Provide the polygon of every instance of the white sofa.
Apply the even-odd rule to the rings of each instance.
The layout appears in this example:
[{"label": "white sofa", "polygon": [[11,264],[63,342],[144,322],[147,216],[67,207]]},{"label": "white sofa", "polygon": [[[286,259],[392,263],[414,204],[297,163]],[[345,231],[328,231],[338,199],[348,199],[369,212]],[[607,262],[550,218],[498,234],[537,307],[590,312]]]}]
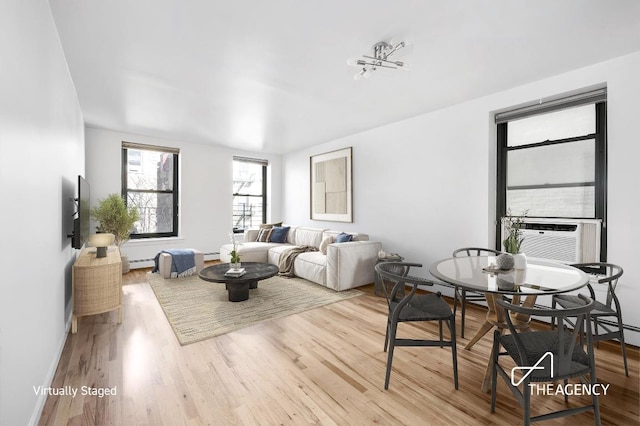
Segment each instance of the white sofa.
[{"label": "white sofa", "polygon": [[[326,255],[319,251],[300,253],[295,260],[292,272],[297,276],[338,291],[345,290],[374,282],[374,268],[379,252],[382,247],[382,243],[369,241],[368,235],[360,233],[349,233],[352,237],[352,242],[333,243],[326,245]],[[312,246],[319,249],[322,241],[328,238],[334,238],[342,232],[326,229],[290,226],[285,243],[261,242],[256,241],[259,230],[253,229],[245,231],[243,242],[238,245],[237,249],[241,262],[258,262],[278,265],[281,253],[295,246]],[[232,244],[225,244],[220,249],[220,261],[230,263]]]}]

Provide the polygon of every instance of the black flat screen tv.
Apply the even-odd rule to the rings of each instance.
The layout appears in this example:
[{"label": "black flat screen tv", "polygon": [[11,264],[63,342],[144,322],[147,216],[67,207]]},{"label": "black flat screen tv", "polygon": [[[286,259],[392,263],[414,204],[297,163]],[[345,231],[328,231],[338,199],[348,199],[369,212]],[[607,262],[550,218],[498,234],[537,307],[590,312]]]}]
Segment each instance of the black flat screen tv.
[{"label": "black flat screen tv", "polygon": [[76,249],[81,249],[88,239],[90,232],[90,185],[80,174],[78,177],[78,186],[77,209],[76,216],[74,220],[74,231],[72,239],[72,246]]}]

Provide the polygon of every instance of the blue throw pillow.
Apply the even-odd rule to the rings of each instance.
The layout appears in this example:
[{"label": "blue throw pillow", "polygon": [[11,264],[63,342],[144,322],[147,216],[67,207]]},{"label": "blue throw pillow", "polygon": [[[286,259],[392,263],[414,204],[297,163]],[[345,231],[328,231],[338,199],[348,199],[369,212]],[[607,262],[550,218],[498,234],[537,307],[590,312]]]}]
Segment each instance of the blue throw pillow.
[{"label": "blue throw pillow", "polygon": [[285,243],[288,232],[290,228],[290,227],[286,226],[288,227],[273,227],[272,230],[270,238],[270,242],[279,243]]},{"label": "blue throw pillow", "polygon": [[350,234],[344,233],[340,233],[335,239],[335,243],[339,243],[348,242],[352,241],[353,236]]}]

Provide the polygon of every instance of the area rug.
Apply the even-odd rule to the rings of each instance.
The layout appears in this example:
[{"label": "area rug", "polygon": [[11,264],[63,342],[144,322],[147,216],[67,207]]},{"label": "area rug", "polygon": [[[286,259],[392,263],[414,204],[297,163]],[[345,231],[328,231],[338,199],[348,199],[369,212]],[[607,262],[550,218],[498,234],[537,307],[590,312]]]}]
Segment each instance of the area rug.
[{"label": "area rug", "polygon": [[230,302],[224,284],[206,282],[196,275],[184,278],[164,279],[158,274],[148,273],[148,281],[158,300],[181,345],[187,345],[262,322],[283,317],[361,295],[361,291],[355,289],[338,292],[299,278],[285,278],[276,276],[259,282],[257,289],[251,289],[249,299],[241,302]]}]

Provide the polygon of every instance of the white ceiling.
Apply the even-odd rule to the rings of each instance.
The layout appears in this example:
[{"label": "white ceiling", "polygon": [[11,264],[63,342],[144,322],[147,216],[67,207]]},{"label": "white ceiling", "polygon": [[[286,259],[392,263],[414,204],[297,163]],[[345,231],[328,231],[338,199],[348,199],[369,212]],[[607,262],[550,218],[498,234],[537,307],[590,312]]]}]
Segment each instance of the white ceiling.
[{"label": "white ceiling", "polygon": [[[201,0],[49,0],[87,126],[184,141],[215,144],[271,153],[284,153],[321,143],[577,68],[640,50],[640,2],[636,0],[438,0],[243,0],[223,1]],[[346,60],[367,53],[376,41],[410,41],[412,45],[397,56],[412,65],[409,71],[390,70],[376,71],[370,79],[354,81],[355,68],[347,65]]]}]

